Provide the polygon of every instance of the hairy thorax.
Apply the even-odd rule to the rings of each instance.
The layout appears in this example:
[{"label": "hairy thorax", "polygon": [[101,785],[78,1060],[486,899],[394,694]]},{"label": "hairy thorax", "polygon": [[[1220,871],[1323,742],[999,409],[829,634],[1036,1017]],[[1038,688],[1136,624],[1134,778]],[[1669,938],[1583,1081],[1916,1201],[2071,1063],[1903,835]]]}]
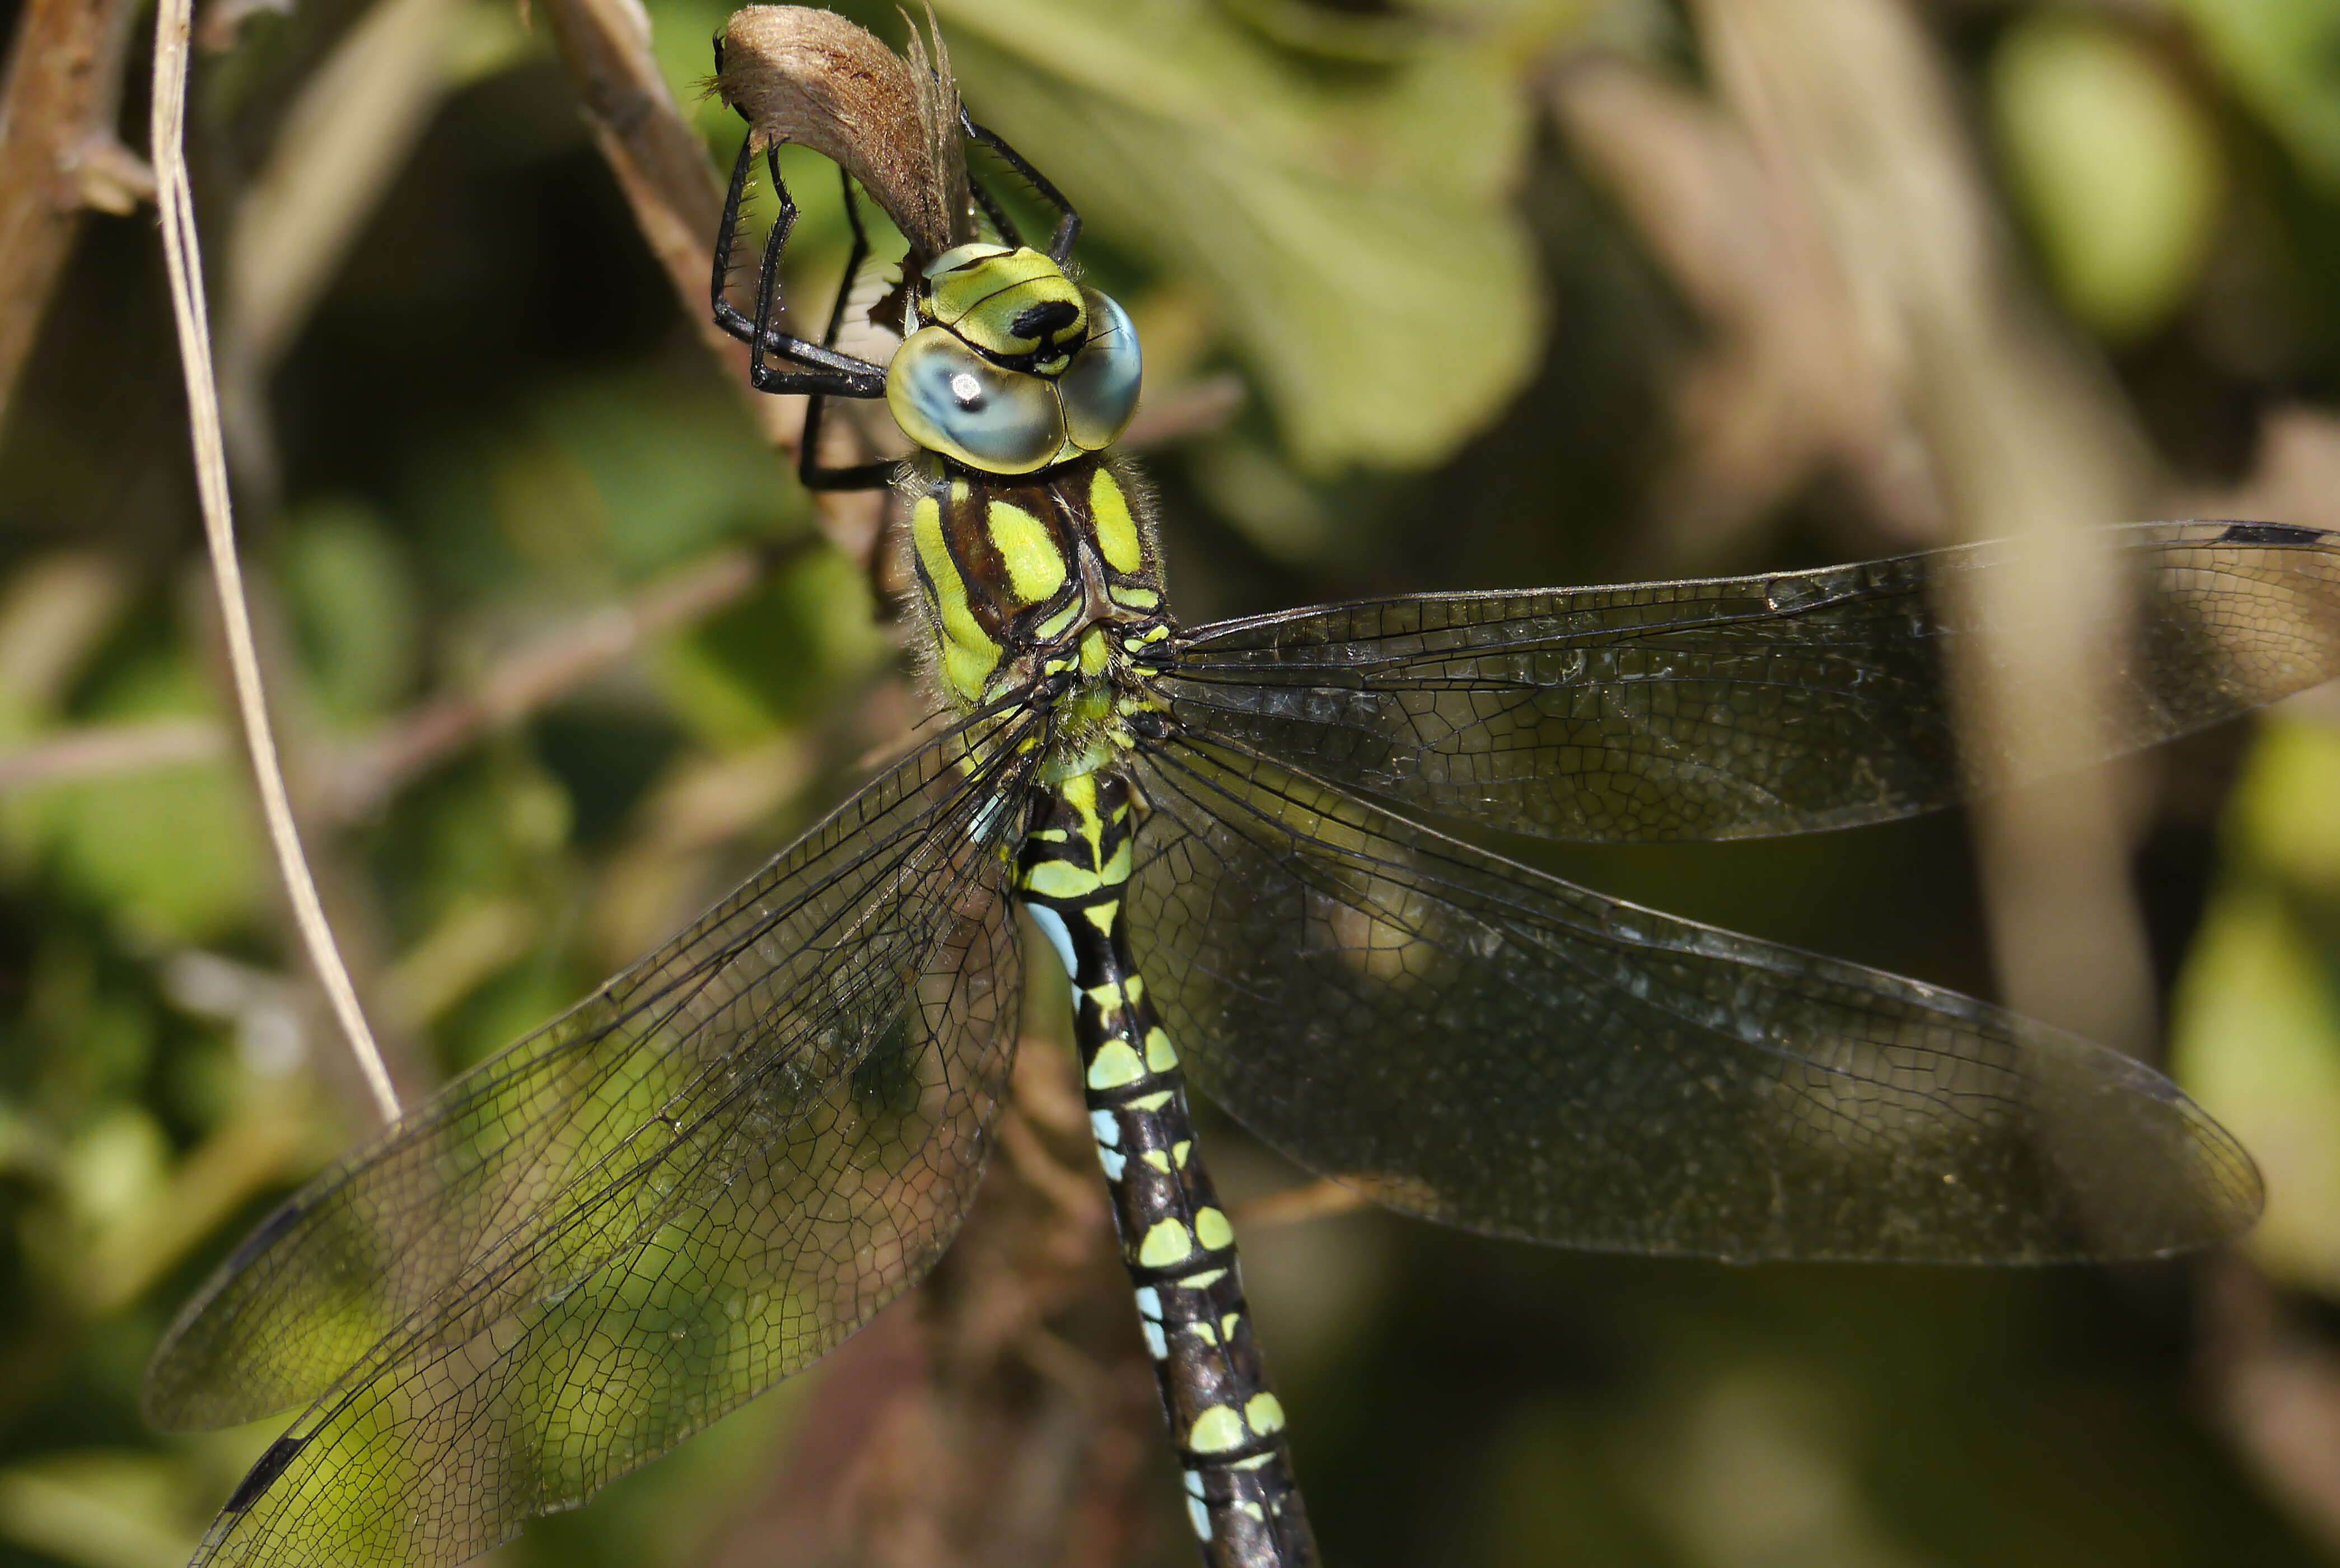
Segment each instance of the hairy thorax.
[{"label": "hairy thorax", "polygon": [[975,474],[931,458],[910,476],[913,561],[937,683],[946,699],[967,712],[1016,690],[1055,690],[1047,776],[1058,779],[1103,768],[1132,743],[1131,721],[1165,705],[1155,690],[1154,658],[1171,635],[1146,500],[1126,469],[1103,457],[1086,457],[1020,478]]}]

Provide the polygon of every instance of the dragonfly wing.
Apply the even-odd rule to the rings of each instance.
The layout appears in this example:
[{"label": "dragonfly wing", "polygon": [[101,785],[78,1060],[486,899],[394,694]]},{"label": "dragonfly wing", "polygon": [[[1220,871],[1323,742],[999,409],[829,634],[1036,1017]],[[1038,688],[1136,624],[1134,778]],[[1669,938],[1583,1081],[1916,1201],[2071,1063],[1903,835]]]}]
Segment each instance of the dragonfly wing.
[{"label": "dragonfly wing", "polygon": [[831,1347],[923,1274],[949,1241],[969,1201],[1003,1094],[1018,1019],[1021,958],[1003,845],[1026,762],[1011,741],[957,733],[929,745],[869,785],[683,935],[553,1025],[464,1076],[301,1195],[233,1255],[166,1339],[149,1377],[149,1407],[172,1425],[235,1421],[314,1396],[215,1521],[198,1562],[380,1567],[457,1563],[509,1536],[525,1517],[573,1504]]},{"label": "dragonfly wing", "polygon": [[2246,1228],[2261,1205],[2257,1174],[2242,1147],[2166,1081],[2130,1059],[1959,995],[1659,914],[1601,897],[1397,819],[1342,790],[1214,740],[1173,738],[1149,749],[1139,773],[1147,801],[1132,895],[1135,953],[1195,1082],[1286,1155],[1399,1209],[1476,1230],[1584,1248],[1724,1257],[2006,1262],[2147,1256],[2218,1241]]},{"label": "dragonfly wing", "polygon": [[[1978,575],[2027,568],[2021,548],[2001,542],[1807,572],[1575,590],[1415,596],[1274,615],[1200,629],[1167,681],[1179,719],[1344,784],[1434,812],[1554,839],[1621,841],[1760,836],[1856,825],[1930,809],[2020,774],[1993,738],[1955,734],[1945,661],[1970,628],[1961,592]],[[2122,710],[2105,734],[2107,755],[2168,739],[2340,675],[2340,533],[2272,524],[2182,522],[2100,530],[2135,594],[2107,612],[2103,638]]]}]

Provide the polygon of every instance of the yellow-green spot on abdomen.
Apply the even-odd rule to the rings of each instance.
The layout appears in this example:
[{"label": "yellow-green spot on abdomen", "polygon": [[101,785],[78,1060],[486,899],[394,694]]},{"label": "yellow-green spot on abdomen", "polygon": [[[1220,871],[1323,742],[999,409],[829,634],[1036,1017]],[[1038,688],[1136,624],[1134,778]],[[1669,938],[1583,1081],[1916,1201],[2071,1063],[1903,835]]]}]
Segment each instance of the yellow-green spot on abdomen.
[{"label": "yellow-green spot on abdomen", "polygon": [[1244,1408],[1244,1418],[1254,1433],[1264,1435],[1282,1429],[1285,1423],[1285,1416],[1281,1404],[1272,1393],[1261,1393],[1249,1400]]},{"label": "yellow-green spot on abdomen", "polygon": [[1074,901],[1095,893],[1100,885],[1096,872],[1063,860],[1048,859],[1033,864],[1026,872],[1024,880],[1026,888],[1043,897]]},{"label": "yellow-green spot on abdomen", "polygon": [[987,521],[990,536],[1007,571],[1012,589],[1025,604],[1035,604],[1053,596],[1068,577],[1066,562],[1047,528],[1038,517],[1022,507],[994,498],[987,506]]},{"label": "yellow-green spot on abdomen", "polygon": [[1204,1207],[1195,1215],[1195,1236],[1206,1250],[1218,1250],[1230,1245],[1234,1240],[1232,1227],[1223,1212],[1215,1207]]},{"label": "yellow-green spot on abdomen", "polygon": [[1148,1030],[1145,1039],[1145,1062],[1150,1069],[1157,1072],[1168,1070],[1178,1066],[1178,1059],[1165,1031],[1158,1026]]},{"label": "yellow-green spot on abdomen", "polygon": [[1100,465],[1092,477],[1089,500],[1092,522],[1100,549],[1108,565],[1124,575],[1138,571],[1144,565],[1142,544],[1135,519],[1119,481],[1108,469]]},{"label": "yellow-green spot on abdomen", "polygon": [[1140,1243],[1137,1261],[1145,1267],[1165,1267],[1183,1260],[1194,1251],[1193,1238],[1185,1225],[1175,1218],[1165,1218],[1151,1226]]},{"label": "yellow-green spot on abdomen", "polygon": [[1095,1054],[1086,1075],[1086,1087],[1096,1090],[1104,1090],[1125,1086],[1145,1077],[1146,1070],[1134,1047],[1125,1040],[1107,1040]]},{"label": "yellow-green spot on abdomen", "polygon": [[1242,1419],[1233,1406],[1222,1404],[1209,1407],[1197,1417],[1189,1431],[1187,1447],[1197,1454],[1223,1452],[1242,1446],[1247,1436]]}]

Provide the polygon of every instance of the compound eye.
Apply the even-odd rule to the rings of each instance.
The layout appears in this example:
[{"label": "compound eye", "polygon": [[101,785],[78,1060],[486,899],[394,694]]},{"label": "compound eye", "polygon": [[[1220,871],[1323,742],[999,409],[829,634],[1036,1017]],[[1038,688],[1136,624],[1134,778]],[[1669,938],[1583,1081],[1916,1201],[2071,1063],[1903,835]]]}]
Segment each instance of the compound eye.
[{"label": "compound eye", "polygon": [[1081,290],[1090,332],[1058,381],[1068,439],[1083,451],[1100,451],[1112,444],[1131,422],[1139,396],[1142,375],[1141,351],[1133,323],[1119,303],[1094,290]]},{"label": "compound eye", "polygon": [[1041,378],[1003,369],[988,362],[943,327],[927,327],[907,338],[888,366],[887,394],[889,410],[905,434],[919,445],[986,472],[1010,474],[1032,471],[1056,459],[1065,441],[1064,422],[1052,385]]}]

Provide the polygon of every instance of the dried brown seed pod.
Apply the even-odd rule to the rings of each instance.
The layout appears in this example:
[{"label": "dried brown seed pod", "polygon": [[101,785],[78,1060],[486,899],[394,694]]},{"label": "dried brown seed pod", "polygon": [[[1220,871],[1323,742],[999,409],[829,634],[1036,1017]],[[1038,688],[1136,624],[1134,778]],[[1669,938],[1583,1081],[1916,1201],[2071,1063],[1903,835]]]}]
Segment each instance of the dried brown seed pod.
[{"label": "dried brown seed pod", "polygon": [[733,14],[720,36],[715,90],[748,120],[755,146],[787,142],[807,146],[838,163],[889,215],[917,252],[931,257],[972,238],[958,96],[937,31],[931,54],[913,28],[907,61],[863,28],[830,12],[790,5],[753,5]]}]

